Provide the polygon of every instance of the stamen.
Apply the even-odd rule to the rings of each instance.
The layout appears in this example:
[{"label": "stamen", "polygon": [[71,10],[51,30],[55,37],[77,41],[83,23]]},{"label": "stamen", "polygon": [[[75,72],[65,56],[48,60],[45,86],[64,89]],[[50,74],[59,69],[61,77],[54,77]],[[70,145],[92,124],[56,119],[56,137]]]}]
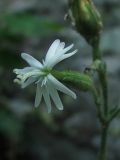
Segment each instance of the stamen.
[{"label": "stamen", "polygon": [[42,82],[41,86],[42,88],[45,84],[46,86],[47,78],[48,77],[45,77]]}]

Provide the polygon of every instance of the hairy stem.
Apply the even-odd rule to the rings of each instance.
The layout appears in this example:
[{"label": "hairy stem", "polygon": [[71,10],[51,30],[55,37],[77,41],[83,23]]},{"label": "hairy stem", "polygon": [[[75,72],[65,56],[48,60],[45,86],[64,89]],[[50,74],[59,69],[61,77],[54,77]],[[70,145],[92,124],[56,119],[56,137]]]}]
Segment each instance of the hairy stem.
[{"label": "hairy stem", "polygon": [[[97,59],[101,60],[102,63],[101,64],[98,70],[98,73],[101,86],[102,93],[101,98],[101,102],[102,106],[101,106],[102,111],[100,110],[98,110],[99,119],[101,123],[101,140],[99,153],[98,158],[98,160],[106,160],[107,141],[108,129],[108,125],[110,125],[106,123],[108,115],[108,93],[107,82],[106,65],[102,62],[101,53],[99,47],[99,39],[100,39],[99,37],[95,37],[92,42],[91,45],[92,43],[93,49],[93,61],[97,60]],[[100,118],[103,117],[103,119]]]},{"label": "hairy stem", "polygon": [[[99,79],[101,84],[102,96],[102,100],[100,101],[103,101],[103,111],[105,118],[108,114],[108,93],[107,78],[107,72],[105,63],[102,62],[102,63],[99,69],[98,70]],[[93,41],[92,40],[93,52],[93,61],[94,61],[98,59],[102,61],[101,54],[99,47],[99,39],[100,39],[99,37],[95,37]]]}]

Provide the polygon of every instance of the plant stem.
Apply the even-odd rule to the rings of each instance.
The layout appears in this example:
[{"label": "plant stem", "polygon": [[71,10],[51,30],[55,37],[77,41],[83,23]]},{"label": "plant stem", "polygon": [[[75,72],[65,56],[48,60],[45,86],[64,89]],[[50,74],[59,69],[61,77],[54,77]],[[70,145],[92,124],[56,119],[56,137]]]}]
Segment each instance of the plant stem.
[{"label": "plant stem", "polygon": [[101,140],[100,148],[98,156],[98,160],[106,160],[106,155],[107,141],[108,127],[109,126],[104,126],[106,127],[102,127]]},{"label": "plant stem", "polygon": [[[108,94],[107,79],[107,74],[106,67],[105,63],[102,63],[101,66],[98,71],[100,83],[101,83],[102,94],[103,102],[103,108],[104,116],[106,117],[108,113]],[[99,38],[100,39],[99,37],[95,37],[92,42],[91,45],[92,43],[93,49],[93,61],[97,60],[98,59],[102,61],[101,54],[99,47],[99,40],[100,42]]]},{"label": "plant stem", "polygon": [[[101,64],[100,68],[98,70],[99,79],[101,84],[102,93],[101,98],[101,102],[103,102],[101,107],[102,107],[102,111],[103,112],[97,113],[100,115],[99,118],[101,125],[102,129],[101,130],[101,139],[100,148],[98,156],[98,160],[106,160],[106,154],[107,140],[108,130],[109,122],[107,122],[108,112],[108,93],[107,82],[106,65],[102,62],[101,53],[99,47],[99,42],[100,38],[99,37],[95,37],[92,42],[91,45],[92,43],[93,49],[93,61],[97,60],[97,59],[101,60],[102,63]],[[101,120],[100,117],[104,117],[105,118]],[[99,112],[99,110],[97,111]]]},{"label": "plant stem", "polygon": [[99,47],[100,40],[99,36],[94,38],[93,39],[90,43],[92,45],[93,49],[93,61],[95,61],[97,59],[101,60],[101,53]]},{"label": "plant stem", "polygon": [[103,104],[104,116],[107,117],[108,113],[108,92],[107,79],[106,71],[106,67],[104,67],[104,69],[100,71],[99,72],[99,77],[101,84],[103,99]]}]

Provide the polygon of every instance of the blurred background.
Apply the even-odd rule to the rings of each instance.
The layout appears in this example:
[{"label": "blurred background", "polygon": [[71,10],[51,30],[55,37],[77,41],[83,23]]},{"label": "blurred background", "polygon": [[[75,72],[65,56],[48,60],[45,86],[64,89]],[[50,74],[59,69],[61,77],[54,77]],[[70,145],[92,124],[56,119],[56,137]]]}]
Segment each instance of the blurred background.
[{"label": "blurred background", "polygon": [[[67,0],[5,0],[0,2],[0,160],[67,160],[95,160],[99,148],[100,136],[100,127],[96,116],[96,112],[92,96],[88,93],[80,93],[76,90],[77,97],[76,101],[67,96],[61,94],[61,97],[64,102],[64,111],[59,111],[53,106],[52,114],[48,114],[44,103],[37,109],[34,108],[35,86],[33,85],[23,90],[18,85],[13,83],[15,76],[13,73],[13,68],[22,68],[27,65],[20,57],[21,52],[26,52],[30,54],[41,61],[44,57],[49,47],[53,41],[58,38],[66,42],[66,45],[75,44],[75,48],[79,49],[78,53],[72,57],[57,65],[56,69],[62,70],[67,69],[79,70],[83,72],[85,67],[86,67],[92,62],[91,53],[91,47],[86,42],[82,36],[75,32],[69,21],[65,21],[64,17],[67,11]],[[104,24],[104,29],[101,36],[101,50],[103,53],[104,59],[108,66],[109,87],[110,107],[119,104],[120,82],[120,4],[120,0],[94,0],[94,1],[102,16]],[[120,118],[118,117],[111,123],[108,146],[109,160],[116,160],[120,159]]]}]

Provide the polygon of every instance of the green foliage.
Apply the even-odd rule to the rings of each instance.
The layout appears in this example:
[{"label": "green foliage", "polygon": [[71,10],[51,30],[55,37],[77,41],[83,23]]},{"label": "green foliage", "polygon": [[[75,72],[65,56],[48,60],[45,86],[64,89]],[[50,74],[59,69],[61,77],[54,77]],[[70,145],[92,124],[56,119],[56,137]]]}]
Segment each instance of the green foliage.
[{"label": "green foliage", "polygon": [[41,17],[34,15],[27,14],[23,13],[25,14],[6,14],[3,16],[1,16],[1,18],[3,25],[1,25],[0,30],[0,34],[3,34],[3,31],[9,33],[13,35],[20,35],[22,34],[24,36],[47,36],[54,32],[59,31],[61,28],[62,30],[62,25],[58,23],[48,19],[48,18]]}]

